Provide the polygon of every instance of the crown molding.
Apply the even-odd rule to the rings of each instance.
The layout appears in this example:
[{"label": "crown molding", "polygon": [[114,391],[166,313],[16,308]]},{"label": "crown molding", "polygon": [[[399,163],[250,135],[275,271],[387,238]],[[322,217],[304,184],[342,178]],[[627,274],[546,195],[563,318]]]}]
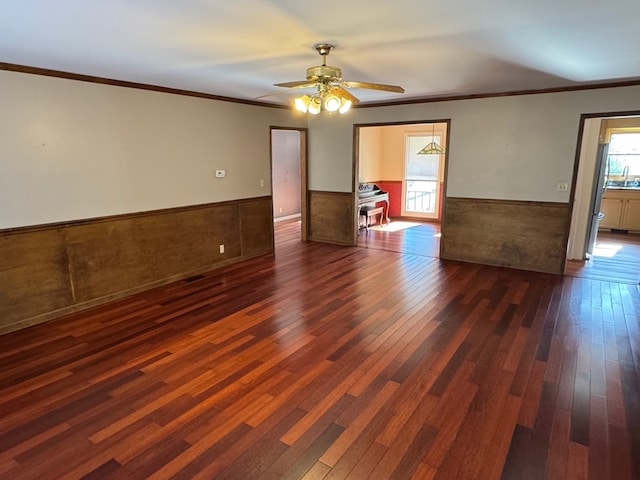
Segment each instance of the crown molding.
[{"label": "crown molding", "polygon": [[236,98],[180,89],[148,84],[126,81],[94,76],[43,68],[0,62],[0,70],[59,78],[115,86],[180,95],[220,101],[275,108],[289,109],[289,106],[271,103]]},{"label": "crown molding", "polygon": [[[290,109],[290,105],[285,105],[210,94],[200,92],[120,80],[74,73],[51,69],[0,62],[0,70],[68,79],[72,80],[131,88],[194,97],[257,106],[284,109]],[[521,90],[501,92],[442,96],[418,97],[405,100],[398,100],[374,102],[363,102],[353,106],[353,108],[368,108],[454,101],[476,99],[568,92],[634,86],[640,86],[640,79],[633,79],[624,81],[587,84],[561,87]]]}]

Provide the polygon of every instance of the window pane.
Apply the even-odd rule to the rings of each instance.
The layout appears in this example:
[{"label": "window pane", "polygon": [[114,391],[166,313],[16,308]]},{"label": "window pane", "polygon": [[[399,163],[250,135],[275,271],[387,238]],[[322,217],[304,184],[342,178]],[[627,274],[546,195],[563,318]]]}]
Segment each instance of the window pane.
[{"label": "window pane", "polygon": [[436,135],[435,137],[429,136],[417,136],[409,137],[409,149],[407,162],[406,175],[406,179],[425,180],[437,180],[440,158],[439,154],[430,154],[426,155],[417,153],[429,143],[433,141],[440,142],[440,138]]},{"label": "window pane", "polygon": [[409,212],[427,214],[435,214],[437,207],[437,195],[440,160],[440,155],[436,154],[418,154],[426,145],[434,141],[439,144],[441,140],[439,135],[424,135],[422,136],[412,136],[408,137],[408,145],[407,160],[405,178],[406,182],[405,203],[405,211]]},{"label": "window pane", "polygon": [[408,212],[435,213],[436,209],[437,181],[428,181],[408,180],[406,186],[407,190],[406,195],[406,199],[405,210]]},{"label": "window pane", "polygon": [[608,186],[638,186],[640,183],[640,133],[616,133],[611,135],[608,154]]},{"label": "window pane", "polygon": [[609,154],[636,154],[640,155],[640,133],[623,133],[621,134],[612,134],[609,146]]}]

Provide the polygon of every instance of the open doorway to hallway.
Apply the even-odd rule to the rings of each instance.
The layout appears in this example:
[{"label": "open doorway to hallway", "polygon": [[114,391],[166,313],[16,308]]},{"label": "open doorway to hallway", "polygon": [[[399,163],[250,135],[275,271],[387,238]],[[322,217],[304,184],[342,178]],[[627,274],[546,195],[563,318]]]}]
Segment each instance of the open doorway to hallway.
[{"label": "open doorway to hallway", "polygon": [[[421,122],[367,125],[356,125],[356,173],[358,197],[357,211],[358,233],[357,245],[361,247],[435,257],[440,255],[440,225],[445,195],[447,153],[449,120],[436,120]],[[379,215],[375,213],[381,206],[384,212]],[[385,201],[380,200],[382,193]],[[371,190],[379,194],[371,194]]]},{"label": "open doorway to hallway", "polygon": [[296,234],[297,240],[306,240],[306,210],[307,184],[306,137],[307,129],[298,129],[271,127],[271,157],[273,217],[276,224],[283,222],[298,222],[297,228],[289,229],[289,236]]}]

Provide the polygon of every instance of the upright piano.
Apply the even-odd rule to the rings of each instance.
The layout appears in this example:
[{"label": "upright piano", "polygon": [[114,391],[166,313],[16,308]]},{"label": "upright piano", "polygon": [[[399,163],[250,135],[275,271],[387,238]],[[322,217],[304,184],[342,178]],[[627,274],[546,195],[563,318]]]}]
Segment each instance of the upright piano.
[{"label": "upright piano", "polygon": [[389,194],[373,183],[359,183],[358,200],[358,215],[361,208],[367,206],[375,206],[379,202],[384,202],[384,213],[383,217],[389,225]]}]

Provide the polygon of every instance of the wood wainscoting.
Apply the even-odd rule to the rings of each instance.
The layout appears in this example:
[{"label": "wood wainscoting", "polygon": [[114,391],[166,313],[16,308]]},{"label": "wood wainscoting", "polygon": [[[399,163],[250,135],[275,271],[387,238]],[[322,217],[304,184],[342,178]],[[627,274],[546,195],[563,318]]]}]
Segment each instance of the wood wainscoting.
[{"label": "wood wainscoting", "polygon": [[441,258],[556,274],[563,274],[566,257],[566,246],[570,217],[569,204],[561,203],[477,199],[453,197],[447,197],[444,212],[444,220],[442,225]]},{"label": "wood wainscoting", "polygon": [[[242,200],[30,227],[0,230],[0,333],[5,333],[180,279],[208,271],[226,264],[274,252],[271,197]],[[224,253],[220,254],[220,245],[224,245]]]},{"label": "wood wainscoting", "polygon": [[342,245],[354,245],[355,211],[354,194],[342,192],[316,191],[309,190],[309,240]]}]

